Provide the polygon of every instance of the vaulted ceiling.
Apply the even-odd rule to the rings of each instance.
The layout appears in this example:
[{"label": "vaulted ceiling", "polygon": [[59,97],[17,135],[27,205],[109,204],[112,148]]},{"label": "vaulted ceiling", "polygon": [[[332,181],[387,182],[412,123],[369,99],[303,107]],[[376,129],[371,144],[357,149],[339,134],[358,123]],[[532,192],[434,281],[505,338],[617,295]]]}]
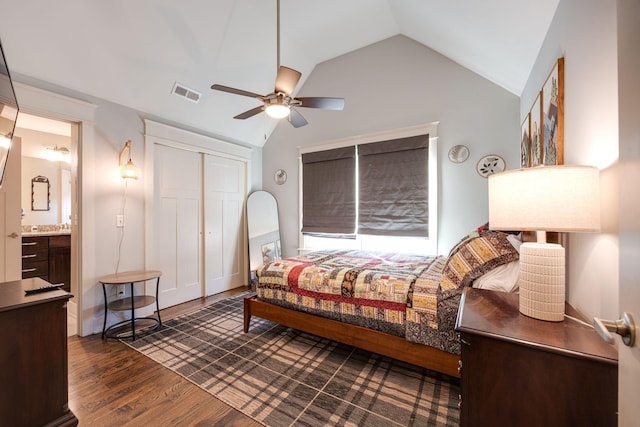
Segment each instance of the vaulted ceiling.
[{"label": "vaulted ceiling", "polygon": [[[245,120],[234,120],[232,116],[259,105],[257,100],[209,90],[212,83],[217,83],[263,94],[273,91],[276,71],[276,0],[108,0],[23,1],[0,0],[0,12],[4,18],[0,26],[0,36],[13,78],[39,80],[121,104],[158,117],[234,141],[259,146],[264,144],[264,129],[269,134],[278,123],[261,115]],[[519,96],[524,86],[557,6],[558,0],[281,0],[281,63],[303,73],[298,90],[317,64],[401,33],[419,42]],[[202,94],[197,104],[172,94],[175,82]]]}]

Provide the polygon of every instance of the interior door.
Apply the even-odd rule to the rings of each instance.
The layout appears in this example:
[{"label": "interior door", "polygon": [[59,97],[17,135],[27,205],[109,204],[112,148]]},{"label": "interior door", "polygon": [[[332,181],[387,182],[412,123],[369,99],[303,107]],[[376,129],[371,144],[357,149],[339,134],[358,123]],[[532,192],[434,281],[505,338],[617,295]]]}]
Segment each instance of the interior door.
[{"label": "interior door", "polygon": [[[619,234],[620,266],[619,313],[631,313],[634,317],[637,335],[640,331],[640,189],[640,121],[638,117],[640,110],[640,51],[637,44],[640,39],[640,0],[619,0],[617,4],[618,8],[618,53],[619,115],[619,152],[621,165],[620,188]],[[640,394],[640,338],[636,335],[636,343],[632,348],[624,345],[617,339],[619,354],[619,426],[638,425],[640,418],[640,406],[637,401]]]},{"label": "interior door", "polygon": [[21,181],[21,142],[19,137],[14,137],[7,162],[3,184],[0,188],[0,212],[4,216],[0,223],[0,282],[16,280],[21,279]]},{"label": "interior door", "polygon": [[240,161],[211,155],[204,155],[204,175],[205,213],[204,218],[205,240],[205,261],[204,265],[206,296],[238,287],[243,285],[245,277],[244,270],[245,257],[244,234],[244,208],[246,172],[245,163]]},{"label": "interior door", "polygon": [[201,267],[202,263],[201,224],[202,201],[201,182],[201,162],[199,153],[155,144],[154,149],[154,231],[153,238],[157,264],[163,273],[160,281],[159,300],[160,309],[201,297],[202,293]]}]

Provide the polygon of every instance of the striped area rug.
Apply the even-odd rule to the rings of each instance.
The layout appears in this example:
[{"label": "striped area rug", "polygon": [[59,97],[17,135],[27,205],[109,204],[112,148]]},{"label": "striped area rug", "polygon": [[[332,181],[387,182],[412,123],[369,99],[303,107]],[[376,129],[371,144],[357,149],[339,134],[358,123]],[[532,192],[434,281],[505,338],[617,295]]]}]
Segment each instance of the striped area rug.
[{"label": "striped area rug", "polygon": [[267,426],[438,426],[459,426],[458,394],[460,383],[450,377],[362,350],[287,328],[259,318],[252,318],[250,333],[243,333],[243,296],[236,296],[212,304],[197,311],[164,322],[161,329],[127,344],[157,362],[177,373],[229,405]]}]

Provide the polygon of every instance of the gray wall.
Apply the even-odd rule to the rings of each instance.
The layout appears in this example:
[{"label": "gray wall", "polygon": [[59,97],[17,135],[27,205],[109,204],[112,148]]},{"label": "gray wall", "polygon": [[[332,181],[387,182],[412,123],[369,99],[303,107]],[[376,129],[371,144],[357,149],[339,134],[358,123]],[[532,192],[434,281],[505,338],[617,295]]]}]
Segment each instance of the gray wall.
[{"label": "gray wall", "polygon": [[[120,151],[127,140],[133,141],[131,155],[134,163],[144,169],[145,163],[144,140],[144,117],[201,134],[207,133],[148,115],[130,108],[45,82],[18,75],[13,79],[22,83],[89,103],[95,106],[93,137],[84,139],[81,147],[82,155],[83,194],[82,231],[84,245],[82,254],[83,274],[81,285],[83,304],[80,315],[84,321],[83,335],[99,332],[102,328],[103,302],[102,290],[97,279],[114,272],[117,261],[120,232],[115,226],[115,217],[123,211],[124,180],[119,177],[118,159]],[[128,180],[126,192],[127,196],[125,214],[126,231],[121,249],[119,271],[140,270],[145,268],[145,179],[144,174],[140,180]],[[252,154],[249,186],[253,189],[260,187],[261,173],[261,149],[253,149]]]},{"label": "gray wall", "polygon": [[[445,254],[467,232],[488,220],[487,181],[476,173],[476,164],[483,155],[498,154],[504,158],[508,168],[519,168],[519,98],[467,69],[460,66],[434,51],[404,36],[396,36],[318,65],[300,90],[299,96],[336,96],[345,98],[345,110],[341,112],[299,109],[309,122],[307,126],[295,129],[284,120],[280,123],[263,148],[263,189],[273,192],[279,204],[283,249],[284,256],[294,255],[298,246],[298,147],[316,145],[332,140],[439,121],[439,228],[438,251]],[[470,158],[463,164],[452,164],[447,159],[447,151],[456,144],[466,144],[470,149]],[[280,167],[288,172],[288,181],[280,187],[274,183],[273,175]]]},{"label": "gray wall", "polygon": [[571,233],[567,249],[568,265],[568,300],[576,308],[588,317],[599,316],[606,318],[617,318],[618,296],[618,260],[619,256],[616,213],[618,142],[618,95],[617,18],[615,2],[592,0],[561,0],[529,79],[521,97],[520,117],[524,118],[557,58],[565,56],[565,164],[578,164],[593,165],[601,168],[603,205],[603,233],[591,234]]}]

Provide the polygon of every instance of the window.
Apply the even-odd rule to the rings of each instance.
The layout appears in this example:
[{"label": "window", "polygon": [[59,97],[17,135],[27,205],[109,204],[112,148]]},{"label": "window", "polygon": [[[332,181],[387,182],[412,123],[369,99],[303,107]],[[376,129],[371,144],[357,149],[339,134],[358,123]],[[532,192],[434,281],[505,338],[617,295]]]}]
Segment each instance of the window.
[{"label": "window", "polygon": [[302,154],[303,172],[303,220],[302,233],[310,233],[353,234],[355,230],[354,226],[356,219],[356,163],[355,146]]},{"label": "window", "polygon": [[387,141],[358,145],[358,234],[400,236],[428,236],[428,156],[429,134]]},{"label": "window", "polygon": [[329,248],[345,248],[433,254],[437,253],[437,124],[419,127],[343,140],[301,151],[302,184],[301,189],[301,229],[300,246],[306,250]]}]

